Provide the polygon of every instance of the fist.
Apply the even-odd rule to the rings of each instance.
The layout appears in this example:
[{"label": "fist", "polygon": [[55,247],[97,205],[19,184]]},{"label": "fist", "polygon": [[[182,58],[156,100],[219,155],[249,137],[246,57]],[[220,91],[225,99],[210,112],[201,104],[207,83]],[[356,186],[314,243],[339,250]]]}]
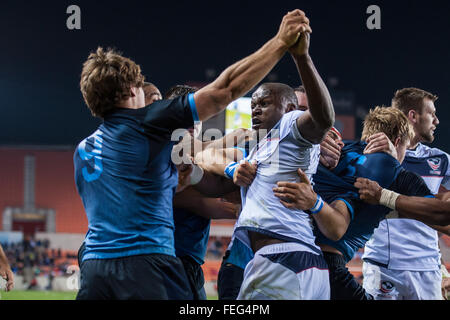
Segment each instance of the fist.
[{"label": "fist", "polygon": [[298,9],[289,12],[284,16],[278,33],[276,37],[286,48],[289,48],[296,44],[300,36],[300,33],[311,33],[312,31],[309,25],[309,19],[306,17],[304,12]]},{"label": "fist", "polygon": [[233,182],[237,185],[241,187],[246,187],[250,186],[254,179],[256,175],[257,170],[257,166],[256,163],[251,163],[247,161],[242,161],[236,169],[234,173],[233,180]]}]

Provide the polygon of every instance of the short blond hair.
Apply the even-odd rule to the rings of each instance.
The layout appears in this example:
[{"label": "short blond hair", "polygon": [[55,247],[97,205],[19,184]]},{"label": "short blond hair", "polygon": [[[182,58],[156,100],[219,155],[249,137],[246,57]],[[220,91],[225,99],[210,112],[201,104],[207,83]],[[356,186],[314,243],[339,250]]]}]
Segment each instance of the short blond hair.
[{"label": "short blond hair", "polygon": [[410,140],[414,137],[414,130],[409,120],[402,111],[394,107],[385,107],[378,106],[370,110],[363,123],[363,130],[361,140],[367,140],[372,135],[381,132],[385,133],[388,138],[394,143],[397,138],[400,137],[402,142]]}]

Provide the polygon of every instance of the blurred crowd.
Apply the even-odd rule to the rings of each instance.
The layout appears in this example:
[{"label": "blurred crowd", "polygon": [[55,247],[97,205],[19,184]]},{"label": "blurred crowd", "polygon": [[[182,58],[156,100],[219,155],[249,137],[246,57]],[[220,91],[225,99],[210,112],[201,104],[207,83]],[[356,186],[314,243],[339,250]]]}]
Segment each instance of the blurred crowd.
[{"label": "blurred crowd", "polygon": [[11,269],[16,276],[23,276],[24,282],[28,289],[32,289],[37,286],[37,281],[36,277],[41,276],[47,276],[49,279],[49,291],[51,288],[52,279],[57,276],[67,275],[67,268],[75,262],[73,260],[77,258],[75,253],[64,251],[60,249],[50,249],[50,240],[36,240],[30,237],[26,237],[23,241],[15,243],[3,243],[1,244],[10,264]]},{"label": "blurred crowd", "polygon": [[206,259],[211,259],[213,260],[222,259],[228,246],[231,239],[230,237],[224,237],[210,236],[208,243],[206,257]]}]

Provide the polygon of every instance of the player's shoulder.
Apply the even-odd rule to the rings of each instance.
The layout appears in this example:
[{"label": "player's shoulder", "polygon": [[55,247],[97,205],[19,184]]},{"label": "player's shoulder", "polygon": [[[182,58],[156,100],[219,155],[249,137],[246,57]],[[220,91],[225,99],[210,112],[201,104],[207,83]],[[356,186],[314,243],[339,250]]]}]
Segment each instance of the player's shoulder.
[{"label": "player's shoulder", "polygon": [[294,121],[296,121],[303,113],[304,115],[305,111],[296,110],[285,113],[279,121],[279,126],[281,130],[284,127],[290,128]]},{"label": "player's shoulder", "polygon": [[446,152],[438,148],[432,147],[429,146],[421,143],[419,143],[415,149],[409,149],[405,152],[407,157],[416,158],[421,158],[445,155],[450,161],[450,155]]}]

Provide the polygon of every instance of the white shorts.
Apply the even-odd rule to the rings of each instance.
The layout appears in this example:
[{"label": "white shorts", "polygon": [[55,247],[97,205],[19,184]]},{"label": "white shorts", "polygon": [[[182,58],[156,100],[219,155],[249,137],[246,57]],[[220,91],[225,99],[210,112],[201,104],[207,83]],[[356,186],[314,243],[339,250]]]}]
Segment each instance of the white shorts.
[{"label": "white shorts", "polygon": [[442,278],[441,271],[414,271],[392,270],[367,262],[363,262],[363,286],[366,291],[373,296],[375,300],[442,300],[441,286]]},{"label": "white shorts", "polygon": [[257,251],[254,257],[247,265],[244,272],[244,279],[237,300],[330,300],[330,291],[328,267],[323,257],[304,245],[290,242],[270,245],[264,247]]}]

